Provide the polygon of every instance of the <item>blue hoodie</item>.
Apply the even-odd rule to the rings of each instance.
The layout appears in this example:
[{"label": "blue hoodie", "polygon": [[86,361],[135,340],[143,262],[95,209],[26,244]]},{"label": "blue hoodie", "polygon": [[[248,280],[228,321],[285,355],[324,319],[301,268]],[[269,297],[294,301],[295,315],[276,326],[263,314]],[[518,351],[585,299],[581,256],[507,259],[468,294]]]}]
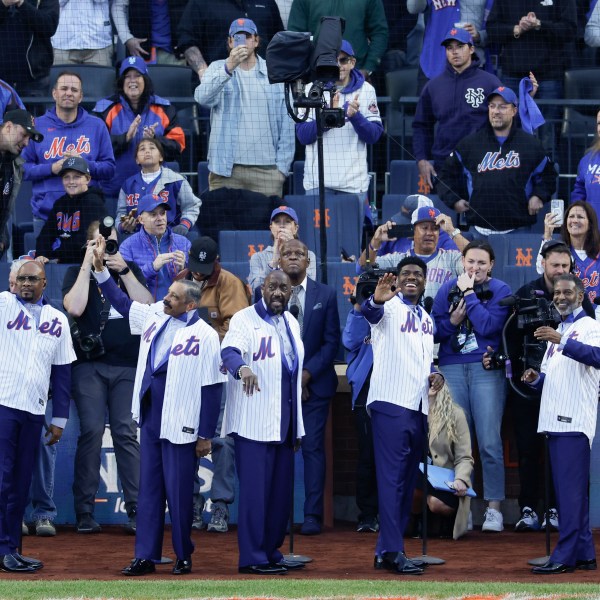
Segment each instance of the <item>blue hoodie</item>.
[{"label": "blue hoodie", "polygon": [[91,186],[94,182],[104,182],[110,180],[115,172],[115,161],[109,134],[105,124],[102,120],[89,114],[83,109],[79,107],[77,117],[73,123],[65,123],[57,115],[54,107],[36,120],[36,127],[45,138],[42,142],[29,144],[24,149],[21,156],[25,160],[24,169],[24,178],[33,182],[33,193],[31,201],[34,216],[47,221],[51,209],[57,199],[65,194],[61,178],[52,174],[52,164],[63,158],[65,152],[76,152],[87,160],[92,178]]}]

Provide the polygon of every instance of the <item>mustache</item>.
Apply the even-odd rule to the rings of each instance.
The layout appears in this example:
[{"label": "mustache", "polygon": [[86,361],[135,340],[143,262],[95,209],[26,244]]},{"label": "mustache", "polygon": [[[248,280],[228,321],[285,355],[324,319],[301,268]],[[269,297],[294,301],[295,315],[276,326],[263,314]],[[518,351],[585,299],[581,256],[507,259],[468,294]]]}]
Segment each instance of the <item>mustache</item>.
[{"label": "mustache", "polygon": [[171,308],[172,307],[170,302],[167,300],[163,300],[163,304],[169,308]]}]

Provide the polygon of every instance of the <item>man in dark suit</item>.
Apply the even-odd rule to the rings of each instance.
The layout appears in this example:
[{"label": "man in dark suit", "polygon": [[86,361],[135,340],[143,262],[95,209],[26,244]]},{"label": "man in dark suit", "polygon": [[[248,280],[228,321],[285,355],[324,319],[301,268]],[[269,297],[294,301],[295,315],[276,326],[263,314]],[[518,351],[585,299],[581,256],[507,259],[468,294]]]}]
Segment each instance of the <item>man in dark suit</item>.
[{"label": "man in dark suit", "polygon": [[323,503],[325,476],[325,459],[324,436],[329,410],[329,402],[337,388],[337,378],[333,364],[340,342],[340,325],[335,292],[332,288],[308,278],[306,274],[309,263],[308,250],[305,244],[295,238],[282,245],[280,257],[280,267],[289,277],[293,287],[289,303],[290,311],[298,319],[305,350],[305,356],[302,374],[302,400],[303,416],[306,433],[302,443],[305,493],[304,520],[300,534],[313,535],[321,533],[323,517]]}]

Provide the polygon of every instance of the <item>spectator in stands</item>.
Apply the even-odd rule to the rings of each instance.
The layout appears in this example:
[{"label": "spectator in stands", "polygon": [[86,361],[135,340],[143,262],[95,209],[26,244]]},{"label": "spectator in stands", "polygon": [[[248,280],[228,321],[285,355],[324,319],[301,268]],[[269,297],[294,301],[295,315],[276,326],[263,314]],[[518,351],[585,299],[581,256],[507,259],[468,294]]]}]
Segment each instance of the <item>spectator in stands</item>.
[{"label": "spectator in stands", "polygon": [[128,56],[133,56],[142,58],[149,63],[176,65],[184,66],[185,62],[178,43],[177,28],[187,0],[170,0],[166,2],[155,2],[151,0],[112,0],[111,13],[119,38],[126,48]]},{"label": "spectator in stands", "polygon": [[388,25],[382,0],[360,0],[347,5],[338,3],[334,1],[312,0],[293,0],[288,23],[288,31],[311,32],[317,38],[319,33],[320,21],[323,16],[336,16],[345,18],[344,38],[348,41],[348,45],[357,51],[350,54],[354,59],[354,63],[364,78],[368,78],[379,66],[388,45]]},{"label": "spectator in stands", "polygon": [[469,34],[481,65],[485,64],[485,56],[483,48],[486,44],[487,36],[485,25],[486,13],[489,9],[485,0],[464,0],[460,3],[441,3],[430,0],[407,0],[408,11],[413,14],[425,13],[425,32],[420,60],[419,79],[419,91],[423,88],[428,79],[432,79],[443,73],[444,59],[448,57],[439,49],[439,44],[444,42],[442,38],[451,28],[464,28]]},{"label": "spectator in stands", "polygon": [[510,288],[504,282],[490,277],[495,259],[493,248],[481,240],[474,240],[467,245],[463,251],[464,272],[459,277],[446,282],[440,287],[433,304],[432,314],[436,327],[436,341],[440,341],[439,356],[439,368],[445,379],[454,400],[465,412],[472,439],[476,435],[483,472],[484,499],[488,502],[482,531],[499,532],[503,530],[503,518],[499,505],[505,496],[505,479],[502,442],[500,431],[505,402],[505,373],[501,370],[487,371],[482,364],[482,358],[488,347],[499,348],[501,332],[509,312],[508,308],[499,304],[502,299],[511,294]]},{"label": "spectator in stands", "polygon": [[518,98],[510,88],[500,87],[487,96],[489,124],[479,131],[469,135],[459,142],[454,152],[446,160],[439,178],[444,184],[440,190],[440,196],[445,203],[459,213],[466,212],[467,223],[474,226],[475,234],[481,237],[513,231],[529,231],[544,203],[548,202],[556,187],[556,176],[553,165],[538,139],[517,127],[513,120],[517,112]]},{"label": "spectator in stands", "polygon": [[166,213],[170,208],[169,204],[161,197],[148,194],[138,200],[138,221],[142,228],[136,233],[131,235],[121,244],[120,251],[125,260],[135,262],[141,269],[154,300],[162,298],[166,295],[177,274],[185,268],[190,244],[186,238],[173,232],[167,225],[168,219]]},{"label": "spectator in stands", "polygon": [[[463,409],[453,402],[448,385],[444,384],[443,388],[438,392],[429,391],[428,435],[430,455],[434,466],[450,469],[454,471],[453,490],[443,491],[436,489],[427,481],[427,506],[433,517],[428,519],[428,531],[433,535],[458,539],[467,532],[470,507],[470,498],[467,494],[467,490],[471,485],[471,475],[474,463],[469,428]],[[413,516],[421,515],[423,503],[423,479],[418,478],[412,508]]]},{"label": "spectator in stands", "polygon": [[291,167],[294,151],[293,122],[289,116],[285,105],[283,84],[270,84],[267,76],[266,63],[256,52],[260,41],[255,23],[248,18],[239,18],[231,23],[227,45],[229,52],[228,60],[219,60],[210,64],[195,92],[195,99],[199,104],[211,109],[211,129],[208,154],[209,190],[226,187],[243,189],[261,193],[267,196],[282,196],[283,184]]},{"label": "spectator in stands", "polygon": [[14,88],[4,81],[0,79],[0,123],[2,123],[5,112],[19,109],[26,110],[25,106]]},{"label": "spectator in stands", "polygon": [[[394,0],[382,0],[383,5],[388,25],[388,47],[381,60],[381,67],[378,71],[388,72],[403,68],[416,66],[420,52],[420,48],[411,48],[411,42],[415,43],[414,33],[410,38],[409,36],[417,24],[418,16],[410,14],[405,3]],[[385,78],[378,79],[374,87],[378,88],[381,80],[381,89],[384,89]],[[413,61],[416,56],[416,62]]]},{"label": "spectator in stands", "polygon": [[137,230],[138,226],[136,217],[138,199],[146,194],[160,195],[170,206],[168,226],[172,227],[174,233],[186,236],[197,220],[201,204],[201,199],[195,196],[191,187],[185,177],[163,165],[164,157],[164,149],[158,138],[142,138],[137,144],[135,152],[135,160],[141,171],[126,180],[121,188],[117,207],[116,218],[119,223],[118,227],[119,233],[131,233]]},{"label": "spectator in stands", "polygon": [[[293,208],[286,206],[280,206],[272,211],[270,229],[273,243],[262,250],[253,254],[250,258],[250,269],[248,281],[253,293],[257,291],[262,286],[267,275],[272,271],[280,268],[280,257],[282,245],[289,240],[298,238],[298,217],[296,212]],[[308,275],[310,279],[316,280],[316,258],[313,252],[309,250],[309,258]]]},{"label": "spectator in stands", "polygon": [[[534,0],[506,0],[494,2],[487,23],[489,42],[500,47],[500,66],[504,85],[513,89],[518,89],[520,80],[533,70],[540,82],[537,94],[537,99],[558,99],[563,97],[563,75],[570,62],[569,50],[570,44],[576,40],[577,26],[576,0],[564,0],[560,2],[541,2]],[[559,120],[561,116],[561,108],[557,103],[542,107],[542,112],[547,120]],[[544,145],[548,151],[553,148],[556,135],[552,135],[554,125],[549,124],[542,129]]]},{"label": "spectator in stands", "polygon": [[[71,332],[77,357],[72,373],[73,397],[80,420],[80,430],[74,464],[73,492],[76,517],[76,531],[83,534],[99,533],[101,528],[94,518],[95,499],[100,479],[100,457],[107,413],[128,520],[125,528],[128,533],[135,534],[139,479],[140,452],[135,424],[130,414],[140,337],[130,333],[128,322],[113,306],[109,307],[92,274],[93,262],[100,222],[96,221],[87,228],[87,243],[81,265],[72,266],[67,270],[63,283],[63,305],[73,321]],[[120,252],[105,255],[104,260],[111,276],[131,299],[143,303],[152,303],[152,297],[145,285],[145,279],[139,267],[132,261],[125,261]],[[115,229],[109,239],[116,240]]]},{"label": "spectator in stands", "polygon": [[[383,129],[375,90],[364,78],[362,72],[355,68],[356,60],[354,49],[348,41],[343,40],[338,57],[340,73],[331,105],[335,108],[339,107],[344,109],[346,121],[343,127],[326,129],[323,136],[324,174],[324,184],[327,192],[338,194],[353,194],[358,196],[362,206],[367,198],[370,179],[368,172],[367,153],[367,144],[375,144],[383,134]],[[304,167],[304,187],[307,193],[318,193],[317,125],[314,110],[311,110],[308,118],[305,122],[296,124],[296,131],[299,142],[306,146],[306,155]]]},{"label": "spectator in stands", "polygon": [[[408,256],[417,256],[424,261],[427,266],[427,275],[424,296],[434,298],[442,284],[459,275],[463,272],[462,254],[457,250],[445,250],[438,247],[441,226],[451,231],[453,227],[450,218],[441,214],[438,209],[429,207],[422,207],[414,210],[412,219],[414,230],[414,246],[404,252],[394,252],[381,256],[377,256],[377,251],[382,242],[388,240],[387,233],[392,223],[388,221],[377,229],[368,247],[369,259],[371,263],[377,262],[381,269],[395,269],[400,260]],[[464,248],[468,242],[460,232],[453,237],[461,242],[460,247]],[[366,251],[363,251],[359,260],[359,264],[364,267],[366,263]]]},{"label": "spectator in stands", "polygon": [[46,222],[36,241],[36,256],[62,263],[78,263],[81,259],[82,249],[86,246],[88,228],[92,222],[102,220],[106,213],[103,193],[97,188],[88,186],[91,179],[89,166],[86,160],[80,157],[72,157],[63,162],[63,166],[58,175],[62,180],[66,193],[57,200],[53,206]]},{"label": "spectator in stands", "polygon": [[579,200],[589,202],[597,213],[600,208],[600,110],[597,114],[596,134],[594,142],[580,161],[578,166],[577,175],[571,197],[571,203]]},{"label": "spectator in stands", "polygon": [[356,503],[359,510],[357,532],[375,532],[379,531],[377,480],[376,476],[372,428],[370,416],[366,409],[366,405],[373,366],[373,352],[371,344],[370,326],[362,314],[360,301],[356,297],[355,289],[353,308],[348,315],[342,335],[342,342],[347,352],[347,378],[352,390],[352,404],[357,440],[356,493]]},{"label": "spectator in stands", "polygon": [[11,238],[7,226],[8,221],[18,193],[23,174],[23,160],[20,156],[21,152],[29,143],[30,139],[38,143],[43,141],[43,136],[35,127],[32,115],[24,110],[13,110],[5,113],[3,117],[4,121],[0,125],[0,188],[2,192],[0,199],[0,258],[9,247]]},{"label": "spectator in stands", "polygon": [[0,6],[0,70],[3,78],[23,96],[46,96],[49,88],[49,73],[53,60],[51,38],[56,31],[59,21],[59,0],[3,0]]},{"label": "spectator in stands", "polygon": [[[189,252],[188,267],[177,276],[175,280],[184,279],[197,281],[202,286],[199,307],[207,310],[210,322],[219,335],[221,342],[228,330],[231,317],[240,310],[249,306],[249,293],[241,279],[222,267],[219,260],[218,247],[215,241],[208,237],[200,237],[193,241]],[[235,457],[234,438],[227,436],[221,437],[221,428],[226,395],[223,393],[216,434],[211,443],[211,460],[213,464],[213,477],[211,487],[211,517],[206,530],[220,533],[228,532],[229,506],[235,500]],[[204,524],[201,518],[201,511],[196,510],[194,524],[196,529],[202,529]],[[196,506],[199,499],[196,491]]]},{"label": "spectator in stands", "polygon": [[[574,264],[573,272],[582,280],[586,294],[592,302],[600,295],[600,234],[597,214],[592,204],[579,200],[568,206],[565,212],[561,229],[561,238],[570,249]],[[556,218],[553,213],[548,213],[544,220],[544,235],[540,249],[541,250],[545,242],[552,239]],[[536,264],[538,273],[544,273],[539,255]]]},{"label": "spectator in stands", "polygon": [[109,0],[59,0],[60,6],[60,16],[57,30],[51,40],[54,53],[54,65],[73,64],[91,64],[112,67],[113,49],[112,29],[109,12]]},{"label": "spectator in stands", "polygon": [[304,535],[316,535],[322,533],[326,463],[325,450],[325,430],[329,412],[330,401],[337,387],[337,377],[334,367],[334,361],[338,351],[340,339],[340,323],[335,290],[308,277],[309,256],[307,247],[300,240],[292,239],[282,244],[280,259],[281,270],[288,276],[292,285],[292,291],[289,303],[290,311],[297,316],[304,347],[304,360],[302,374],[302,413],[306,431],[301,447],[304,463],[304,487],[305,491],[304,518],[300,533]]},{"label": "spectator in stands", "polygon": [[475,51],[473,39],[467,30],[451,26],[440,43],[445,49],[445,69],[430,79],[421,92],[417,106],[413,126],[413,148],[420,174],[430,188],[434,189],[436,183],[435,178],[440,171],[446,158],[464,137],[480,129],[487,123],[488,117],[486,98],[493,90],[502,84],[496,76],[481,69],[481,63]]},{"label": "spectator in stands", "polygon": [[54,202],[64,194],[64,187],[58,174],[62,169],[64,161],[72,157],[80,156],[87,160],[93,181],[103,185],[111,179],[115,172],[115,162],[108,132],[103,122],[99,119],[91,115],[79,106],[83,98],[83,86],[79,75],[65,71],[59,75],[52,91],[55,107],[49,110],[41,117],[37,119],[36,126],[45,135],[43,144],[29,145],[23,153],[25,174],[25,178],[33,182],[33,193],[31,201],[34,220],[34,233],[38,235],[47,219]]},{"label": "spectator in stands", "polygon": [[137,144],[143,139],[158,139],[162,144],[165,160],[169,161],[178,159],[185,148],[185,135],[177,120],[176,109],[169,101],[154,94],[153,84],[148,72],[147,66],[143,59],[138,57],[130,57],[122,61],[119,71],[119,76],[116,83],[117,94],[99,101],[94,108],[94,112],[103,119],[108,128],[117,167],[115,175],[104,187],[107,194],[116,198],[125,180],[137,173],[136,154]]},{"label": "spectator in stands", "polygon": [[[239,19],[241,12],[246,19],[256,24],[254,29],[261,32],[260,45],[260,53],[262,57],[270,40],[275,34],[283,29],[283,25],[277,5],[275,0],[264,0],[259,3],[245,5],[243,11],[238,4],[229,0],[212,0],[209,5],[203,0],[188,0],[178,27],[179,48],[183,52],[189,66],[202,78],[209,65],[218,60],[224,59],[230,54],[231,44],[224,47],[221,34],[231,23],[235,19]],[[257,53],[259,47],[258,42],[256,48]]]}]

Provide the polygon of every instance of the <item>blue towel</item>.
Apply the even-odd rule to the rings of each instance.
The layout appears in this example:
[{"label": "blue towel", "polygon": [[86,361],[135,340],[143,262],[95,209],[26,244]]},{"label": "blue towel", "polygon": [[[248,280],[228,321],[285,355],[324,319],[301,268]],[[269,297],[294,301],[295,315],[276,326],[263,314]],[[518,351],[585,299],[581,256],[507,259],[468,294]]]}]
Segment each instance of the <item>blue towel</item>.
[{"label": "blue towel", "polygon": [[533,88],[533,84],[528,77],[524,77],[520,82],[519,87],[519,114],[521,121],[523,130],[532,135],[537,128],[546,123],[536,103],[529,93]]}]

